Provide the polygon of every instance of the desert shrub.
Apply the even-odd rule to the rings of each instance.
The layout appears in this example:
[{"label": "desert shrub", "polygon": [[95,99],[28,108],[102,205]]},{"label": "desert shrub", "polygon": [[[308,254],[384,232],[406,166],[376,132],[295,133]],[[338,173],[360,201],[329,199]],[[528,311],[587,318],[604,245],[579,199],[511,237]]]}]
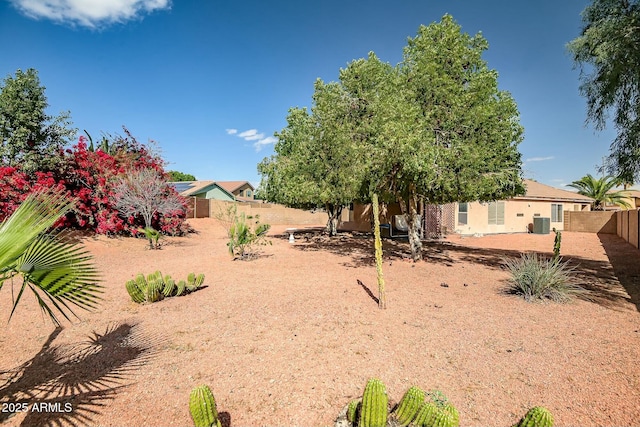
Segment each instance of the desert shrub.
[{"label": "desert shrub", "polygon": [[236,259],[249,259],[254,253],[255,247],[261,245],[271,244],[270,240],[266,239],[266,234],[270,228],[270,224],[263,224],[259,223],[258,217],[250,217],[241,212],[236,218],[229,231],[229,241],[227,244],[230,254]]},{"label": "desert shrub", "polygon": [[512,293],[523,296],[525,300],[530,301],[548,299],[558,302],[569,302],[574,295],[587,293],[584,289],[573,282],[575,269],[559,258],[547,258],[535,253],[523,253],[520,259],[508,259],[504,260],[507,270],[511,273],[508,290]]},{"label": "desert shrub", "polygon": [[[115,139],[106,152],[101,149],[94,150],[87,146],[86,138],[82,136],[76,144],[65,150],[60,151],[53,169],[28,174],[19,167],[0,167],[0,220],[8,217],[29,194],[44,188],[62,191],[75,202],[72,210],[55,225],[59,226],[94,231],[100,234],[113,235],[138,235],[141,227],[148,226],[140,215],[122,215],[113,203],[114,195],[114,180],[131,170],[148,169],[156,170],[160,174],[164,173],[162,159],[130,136]],[[191,231],[185,222],[186,212],[186,204],[172,211],[153,215],[151,227],[168,235],[181,235]],[[174,188],[167,187],[167,193],[175,193]]]}]

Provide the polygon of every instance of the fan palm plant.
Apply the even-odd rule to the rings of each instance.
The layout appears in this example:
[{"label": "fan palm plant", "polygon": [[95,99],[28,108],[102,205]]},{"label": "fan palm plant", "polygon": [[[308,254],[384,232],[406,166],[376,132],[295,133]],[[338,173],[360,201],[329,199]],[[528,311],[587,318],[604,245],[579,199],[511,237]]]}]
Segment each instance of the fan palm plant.
[{"label": "fan palm plant", "polygon": [[588,174],[579,180],[573,182],[567,186],[577,189],[579,194],[594,198],[593,206],[593,210],[604,210],[606,204],[609,203],[625,208],[631,208],[628,198],[628,192],[624,190],[612,191],[620,182],[617,178],[609,176],[595,179],[592,175]]},{"label": "fan palm plant", "polygon": [[9,280],[13,286],[15,278],[22,281],[9,318],[11,318],[24,292],[28,288],[33,292],[42,310],[48,314],[57,327],[60,323],[55,312],[59,312],[69,321],[68,313],[74,314],[69,304],[86,309],[94,308],[98,300],[101,290],[99,274],[93,264],[92,256],[79,244],[61,241],[56,235],[47,233],[57,220],[72,207],[72,203],[60,192],[47,193],[39,192],[29,196],[12,215],[0,223],[0,289]]}]

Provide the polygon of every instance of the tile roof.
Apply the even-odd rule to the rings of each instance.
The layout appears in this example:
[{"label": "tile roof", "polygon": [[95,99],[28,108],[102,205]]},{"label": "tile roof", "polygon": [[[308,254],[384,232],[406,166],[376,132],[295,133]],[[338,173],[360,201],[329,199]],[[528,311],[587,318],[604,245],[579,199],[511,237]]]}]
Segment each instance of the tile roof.
[{"label": "tile roof", "polygon": [[591,203],[594,199],[574,192],[560,189],[539,183],[535,181],[527,179],[524,179],[524,183],[526,188],[526,192],[524,196],[518,196],[513,198],[517,200],[529,199],[540,200],[558,200],[585,203]]},{"label": "tile roof", "polygon": [[254,190],[254,187],[247,181],[215,181],[215,183],[219,185],[222,188],[231,193],[235,192],[238,189],[248,183],[252,190]]}]

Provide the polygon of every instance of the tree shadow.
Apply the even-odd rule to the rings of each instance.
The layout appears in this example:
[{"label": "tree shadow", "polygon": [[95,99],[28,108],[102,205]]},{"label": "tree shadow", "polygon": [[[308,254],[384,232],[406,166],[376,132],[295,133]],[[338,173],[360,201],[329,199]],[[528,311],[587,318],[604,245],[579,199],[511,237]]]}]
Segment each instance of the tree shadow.
[{"label": "tree shadow", "polygon": [[[64,328],[59,327],[52,332],[40,350],[32,359],[17,367],[8,371],[0,371],[0,403],[23,404],[29,409],[20,412],[28,412],[20,426],[31,426],[88,425],[92,423],[93,417],[101,412],[118,391],[128,386],[132,376],[154,356],[158,347],[158,340],[144,337],[134,323],[110,324],[104,333],[93,332],[86,341],[74,344],[57,345],[53,343]],[[0,423],[14,416],[17,412],[1,412]]]},{"label": "tree shadow", "polygon": [[377,304],[379,304],[379,298],[374,295],[370,288],[365,285],[362,281],[358,279],[357,281],[358,285],[360,285],[371,299]]},{"label": "tree shadow", "polygon": [[[575,270],[575,282],[589,292],[576,297],[590,301],[611,309],[621,309],[628,303],[632,301],[640,311],[640,273],[640,252],[617,236],[609,235],[599,235],[610,261],[601,261],[578,256],[567,256],[562,259]],[[506,249],[480,248],[442,240],[423,241],[423,262],[451,266],[461,263],[480,265],[493,269],[504,270],[506,259],[520,258],[523,251]],[[332,238],[325,236],[302,236],[293,247],[302,251],[326,251],[348,258],[342,265],[352,268],[375,265],[373,237],[370,233],[353,233],[343,232]],[[410,250],[407,240],[391,239],[383,239],[384,261],[392,263],[397,260],[411,261]],[[551,257],[553,253],[549,251],[540,254]]]},{"label": "tree shadow", "polygon": [[598,237],[603,247],[611,265],[611,275],[617,279],[629,296],[629,301],[633,303],[640,312],[640,250],[636,248],[619,236],[612,234],[600,234],[599,232]]}]

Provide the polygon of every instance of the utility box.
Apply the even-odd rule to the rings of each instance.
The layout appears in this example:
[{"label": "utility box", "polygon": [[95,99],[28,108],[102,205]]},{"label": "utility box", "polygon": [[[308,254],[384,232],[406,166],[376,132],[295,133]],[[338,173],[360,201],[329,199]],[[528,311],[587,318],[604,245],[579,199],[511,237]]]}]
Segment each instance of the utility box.
[{"label": "utility box", "polygon": [[534,217],[533,220],[533,233],[536,234],[549,234],[550,232],[550,218],[546,217]]}]

